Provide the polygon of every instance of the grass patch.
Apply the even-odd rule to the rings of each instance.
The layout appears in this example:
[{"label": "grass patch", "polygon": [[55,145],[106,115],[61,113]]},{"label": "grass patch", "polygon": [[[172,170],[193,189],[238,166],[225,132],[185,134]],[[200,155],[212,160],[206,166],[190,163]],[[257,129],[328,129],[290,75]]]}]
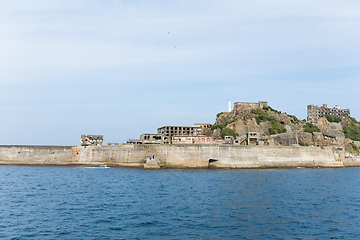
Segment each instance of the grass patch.
[{"label": "grass patch", "polygon": [[344,131],[345,137],[350,139],[354,141],[360,141],[360,127],[357,123],[356,119],[350,117],[351,121],[348,127],[344,128]]},{"label": "grass patch", "polygon": [[320,129],[314,125],[310,123],[306,123],[303,128],[304,130],[304,132],[311,133],[316,132],[320,132]]},{"label": "grass patch", "polygon": [[305,143],[301,141],[299,141],[299,145],[302,146],[309,146],[309,144],[307,143]]},{"label": "grass patch", "polygon": [[334,122],[338,123],[341,122],[342,119],[339,117],[337,117],[333,115],[325,115],[325,118],[330,122]]},{"label": "grass patch", "polygon": [[349,143],[351,147],[352,147],[354,151],[358,152],[358,147],[353,143]]}]

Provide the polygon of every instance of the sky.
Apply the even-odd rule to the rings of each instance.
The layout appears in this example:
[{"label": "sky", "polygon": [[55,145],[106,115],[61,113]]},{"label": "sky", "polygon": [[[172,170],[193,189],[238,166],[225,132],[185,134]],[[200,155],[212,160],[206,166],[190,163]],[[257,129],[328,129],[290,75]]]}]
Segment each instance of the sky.
[{"label": "sky", "polygon": [[104,142],[115,142],[122,143],[146,133],[156,133],[158,128],[165,125],[191,126],[198,122],[214,123],[218,112],[227,111],[229,103],[267,101],[272,108],[294,115],[301,119],[306,119],[308,104],[320,105],[327,103],[329,108],[339,104],[341,108],[350,109],[352,117],[360,119],[359,99],[360,87],[360,0],[251,0],[228,0],[218,1],[208,0],[154,1],[134,0],[130,1],[120,0],[0,0],[0,101],[1,145],[80,145],[80,134],[104,134]]}]

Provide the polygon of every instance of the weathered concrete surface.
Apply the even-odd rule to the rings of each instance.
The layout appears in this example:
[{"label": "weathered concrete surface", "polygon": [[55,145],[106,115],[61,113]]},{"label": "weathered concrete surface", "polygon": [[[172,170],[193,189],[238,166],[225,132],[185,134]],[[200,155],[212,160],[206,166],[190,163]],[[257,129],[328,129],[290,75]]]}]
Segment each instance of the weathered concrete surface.
[{"label": "weathered concrete surface", "polygon": [[33,146],[0,146],[0,164],[19,164],[64,165],[100,165],[134,167],[144,167],[154,169],[162,167],[169,168],[265,168],[300,167],[344,167],[345,151],[330,147],[311,147],[289,146],[246,146],[224,145],[130,145],[126,145],[75,147]]},{"label": "weathered concrete surface", "polygon": [[346,153],[344,161],[344,165],[348,167],[360,167],[360,156],[359,154],[351,153]]},{"label": "weathered concrete surface", "polygon": [[73,147],[71,146],[20,146],[6,145],[2,145],[0,148],[0,164],[14,164],[47,165],[68,165],[72,163]]}]

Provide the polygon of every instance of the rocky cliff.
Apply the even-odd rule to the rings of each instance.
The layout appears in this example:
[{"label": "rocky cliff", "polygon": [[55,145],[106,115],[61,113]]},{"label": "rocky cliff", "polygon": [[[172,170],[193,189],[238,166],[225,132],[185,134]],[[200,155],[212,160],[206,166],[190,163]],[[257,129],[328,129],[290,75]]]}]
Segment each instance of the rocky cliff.
[{"label": "rocky cliff", "polygon": [[[243,136],[250,132],[255,132],[260,134],[263,143],[275,146],[279,145],[288,146],[295,144],[303,146],[343,146],[347,151],[358,152],[360,148],[360,125],[355,119],[351,118],[340,119],[335,117],[328,118],[328,116],[318,119],[316,123],[311,123],[304,120],[300,120],[296,117],[279,111],[267,106],[260,107],[256,105],[246,104],[236,104],[231,112],[227,112],[219,113],[215,122],[206,134],[215,138],[226,135],[231,135],[243,141]],[[243,145],[247,143],[242,141]]]}]

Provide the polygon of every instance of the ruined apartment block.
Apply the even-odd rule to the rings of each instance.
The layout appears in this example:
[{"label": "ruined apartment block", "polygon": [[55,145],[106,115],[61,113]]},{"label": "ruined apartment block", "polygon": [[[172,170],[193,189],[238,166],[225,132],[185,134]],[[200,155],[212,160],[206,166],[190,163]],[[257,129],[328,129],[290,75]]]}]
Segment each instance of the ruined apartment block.
[{"label": "ruined apartment block", "polygon": [[185,126],[165,126],[158,128],[158,134],[161,135],[169,137],[169,139],[163,143],[167,144],[171,144],[172,142],[172,137],[175,136],[197,136],[202,135],[204,127],[200,126],[200,124],[197,124],[197,125],[193,127]]},{"label": "ruined apartment block", "polygon": [[322,117],[324,117],[326,115],[333,115],[337,117],[343,118],[350,117],[350,110],[348,109],[340,109],[340,107],[341,106],[337,105],[333,108],[329,108],[328,109],[327,104],[322,104],[324,105],[320,107],[312,105],[308,105],[307,108],[307,120],[314,123],[319,119]]}]

